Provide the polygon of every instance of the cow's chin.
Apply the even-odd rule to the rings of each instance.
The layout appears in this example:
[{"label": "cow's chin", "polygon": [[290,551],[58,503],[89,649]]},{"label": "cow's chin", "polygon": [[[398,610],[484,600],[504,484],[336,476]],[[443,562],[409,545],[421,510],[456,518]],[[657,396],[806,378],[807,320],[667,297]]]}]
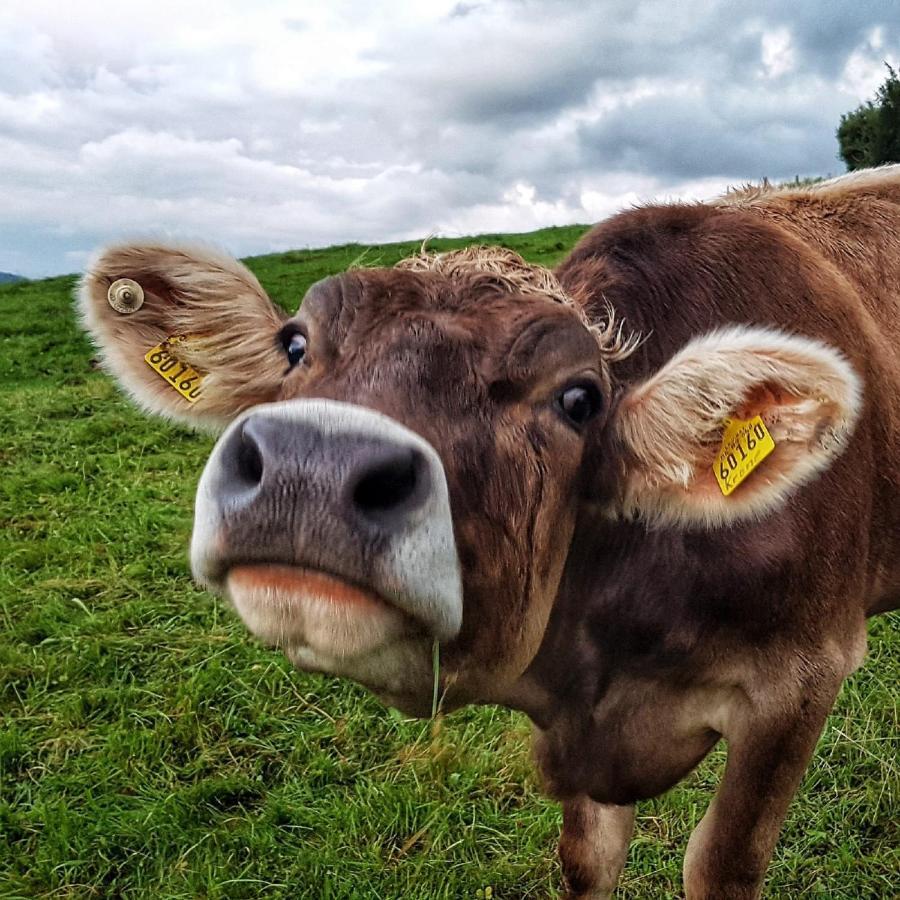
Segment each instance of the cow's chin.
[{"label": "cow's chin", "polygon": [[412,715],[428,715],[433,675],[431,668],[431,639],[424,627],[373,592],[321,571],[297,567],[271,564],[237,565],[228,572],[225,583],[232,603],[249,630],[267,645],[282,649],[294,666],[307,671],[322,672],[352,679],[369,688],[386,703]]}]

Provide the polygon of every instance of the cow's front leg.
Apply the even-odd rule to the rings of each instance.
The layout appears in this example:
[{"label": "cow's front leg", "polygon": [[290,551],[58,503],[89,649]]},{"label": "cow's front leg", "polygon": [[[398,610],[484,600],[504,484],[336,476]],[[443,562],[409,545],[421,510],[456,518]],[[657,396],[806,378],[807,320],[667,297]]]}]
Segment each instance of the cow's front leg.
[{"label": "cow's front leg", "polygon": [[735,715],[733,733],[728,733],[728,753],[725,771],[716,795],[702,820],[690,837],[684,863],[686,900],[754,900],[760,896],[765,875],[784,818],[805,771],[838,689],[822,679],[804,699],[780,707],[776,715]]},{"label": "cow's front leg", "polygon": [[583,900],[606,900],[611,897],[625,863],[634,823],[634,805],[619,806],[594,802],[584,795],[563,802],[563,823],[559,851],[568,898]]}]

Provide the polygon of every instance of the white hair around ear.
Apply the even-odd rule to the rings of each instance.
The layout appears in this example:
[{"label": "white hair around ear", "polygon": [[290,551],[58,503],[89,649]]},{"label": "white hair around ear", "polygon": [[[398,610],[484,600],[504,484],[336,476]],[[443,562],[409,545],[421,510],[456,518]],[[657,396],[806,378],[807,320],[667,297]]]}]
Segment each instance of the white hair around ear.
[{"label": "white hair around ear", "polygon": [[286,365],[275,338],[285,317],[270,301],[254,275],[243,265],[226,254],[204,246],[155,242],[114,245],[103,250],[90,264],[79,285],[78,307],[82,322],[97,345],[105,367],[133,399],[148,412],[209,429],[219,429],[246,407],[274,399]]},{"label": "white hair around ear", "polygon": [[[614,419],[615,436],[623,454],[620,512],[652,521],[713,527],[739,519],[764,516],[779,506],[791,492],[823,471],[848,444],[862,406],[862,382],[841,352],[817,340],[760,327],[732,326],[694,338],[654,375],[632,388],[622,401]],[[760,416],[774,441],[774,449],[732,494],[724,496],[712,469],[728,419],[749,419]]]}]

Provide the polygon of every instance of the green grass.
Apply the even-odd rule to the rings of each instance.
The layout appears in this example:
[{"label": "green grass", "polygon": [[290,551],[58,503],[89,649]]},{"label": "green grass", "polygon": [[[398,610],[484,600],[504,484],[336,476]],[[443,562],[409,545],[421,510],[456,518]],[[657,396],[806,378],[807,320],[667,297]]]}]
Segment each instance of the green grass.
[{"label": "green grass", "polygon": [[[221,602],[191,586],[186,557],[194,489],[211,442],[179,428],[142,418],[91,365],[92,349],[74,325],[71,277],[0,287],[0,897],[96,897],[475,898],[490,885],[496,898],[552,897],[560,880],[554,851],[561,815],[539,792],[530,762],[528,724],[520,715],[494,708],[465,709],[436,724],[403,719],[351,684],[294,672],[278,654],[257,647]],[[897,896],[900,796],[897,696],[900,619],[873,622],[869,661],[845,688],[791,814],[770,874],[769,897],[881,898]],[[643,804],[620,896],[661,899],[679,895],[681,860],[689,831],[704,811],[724,759],[718,751],[687,782],[659,801]],[[414,248],[408,244],[295,252],[248,261],[277,302],[293,309],[309,283],[355,262],[390,264]],[[584,229],[568,228],[495,238],[548,265],[556,261]]]}]

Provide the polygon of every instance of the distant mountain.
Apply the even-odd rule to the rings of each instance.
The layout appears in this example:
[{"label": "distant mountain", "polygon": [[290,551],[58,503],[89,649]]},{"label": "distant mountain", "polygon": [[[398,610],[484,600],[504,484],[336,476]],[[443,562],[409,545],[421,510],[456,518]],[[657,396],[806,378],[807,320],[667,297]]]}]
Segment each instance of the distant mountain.
[{"label": "distant mountain", "polygon": [[9,273],[4,272],[0,272],[0,284],[5,284],[18,282],[26,280],[21,276]]}]

